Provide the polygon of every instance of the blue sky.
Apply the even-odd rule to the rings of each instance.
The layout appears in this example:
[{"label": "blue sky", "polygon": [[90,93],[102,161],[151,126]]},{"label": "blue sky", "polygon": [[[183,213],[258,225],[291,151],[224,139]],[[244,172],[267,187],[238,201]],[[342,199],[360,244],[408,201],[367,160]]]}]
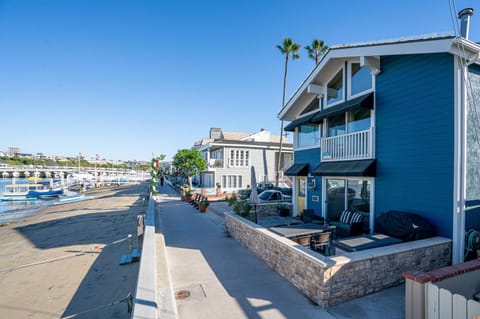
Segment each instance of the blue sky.
[{"label": "blue sky", "polygon": [[[315,38],[322,39],[329,45],[397,38],[407,36],[449,32],[453,30],[448,0],[424,1],[394,1],[244,0],[204,1],[36,0],[0,0],[0,150],[5,150],[10,146],[19,146],[23,152],[73,156],[81,152],[88,158],[98,154],[104,158],[116,160],[149,160],[152,155],[166,154],[169,160],[180,148],[190,148],[195,141],[208,136],[210,127],[219,127],[227,131],[255,132],[262,128],[279,134],[280,124],[277,114],[281,107],[284,64],[284,58],[275,46],[286,36],[305,47]],[[314,66],[303,48],[301,58],[290,63],[286,98],[293,93]],[[477,9],[472,18],[470,37],[473,41],[480,41],[480,10],[479,1],[455,1],[456,11],[466,7]]]}]

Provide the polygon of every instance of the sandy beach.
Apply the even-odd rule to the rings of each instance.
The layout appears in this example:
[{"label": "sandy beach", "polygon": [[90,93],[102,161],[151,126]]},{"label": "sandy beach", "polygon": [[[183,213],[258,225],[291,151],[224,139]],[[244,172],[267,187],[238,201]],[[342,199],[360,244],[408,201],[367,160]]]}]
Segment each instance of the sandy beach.
[{"label": "sandy beach", "polygon": [[0,224],[0,318],[129,318],[126,302],[120,302],[130,293],[135,292],[139,263],[119,265],[121,256],[129,253],[130,246],[127,234],[133,234],[133,248],[137,248],[136,235],[137,230],[136,221],[137,215],[145,213],[147,206],[145,199],[149,186],[145,184],[124,186],[90,192],[94,199],[43,208],[34,214],[17,221]]}]

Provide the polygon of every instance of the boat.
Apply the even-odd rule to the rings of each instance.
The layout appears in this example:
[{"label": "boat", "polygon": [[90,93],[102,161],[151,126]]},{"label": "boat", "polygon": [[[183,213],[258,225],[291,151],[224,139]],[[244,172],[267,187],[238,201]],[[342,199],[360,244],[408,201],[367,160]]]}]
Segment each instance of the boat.
[{"label": "boat", "polygon": [[30,190],[27,194],[27,196],[28,198],[33,197],[45,198],[52,197],[57,197],[63,194],[64,193],[63,189],[59,188],[60,189],[48,189]]},{"label": "boat", "polygon": [[30,191],[39,189],[43,188],[41,184],[13,184],[9,185],[5,185],[5,190],[3,194],[2,200],[4,201],[10,199],[26,199]]},{"label": "boat", "polygon": [[52,179],[48,181],[42,181],[35,185],[40,185],[40,188],[30,189],[28,193],[27,192],[27,197],[37,197],[42,198],[57,197],[61,195],[63,195],[64,191],[61,184],[61,180],[54,180]]},{"label": "boat", "polygon": [[75,194],[71,195],[60,196],[57,202],[53,204],[55,205],[64,204],[74,202],[91,199],[95,197],[91,196],[87,196],[83,194]]},{"label": "boat", "polygon": [[27,197],[2,197],[1,196],[0,201],[11,202],[35,202],[39,200],[38,198],[34,197],[29,198]]}]

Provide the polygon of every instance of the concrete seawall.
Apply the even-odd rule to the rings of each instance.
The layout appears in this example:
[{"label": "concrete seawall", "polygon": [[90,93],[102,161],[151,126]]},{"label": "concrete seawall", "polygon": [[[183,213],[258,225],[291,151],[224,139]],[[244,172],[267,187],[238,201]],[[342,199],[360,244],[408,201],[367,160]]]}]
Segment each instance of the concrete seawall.
[{"label": "concrete seawall", "polygon": [[152,319],[160,318],[171,319],[176,319],[178,316],[169,273],[165,251],[165,243],[161,221],[157,213],[156,200],[161,200],[161,195],[157,198],[149,200],[147,212],[145,220],[145,226],[143,244],[140,265],[132,315],[132,318],[139,319],[151,318]]}]

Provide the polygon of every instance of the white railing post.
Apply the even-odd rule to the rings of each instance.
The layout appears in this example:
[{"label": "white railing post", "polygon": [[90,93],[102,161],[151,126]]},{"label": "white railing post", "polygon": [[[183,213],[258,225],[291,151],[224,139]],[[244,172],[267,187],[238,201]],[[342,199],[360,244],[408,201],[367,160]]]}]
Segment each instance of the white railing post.
[{"label": "white railing post", "polygon": [[320,142],[321,150],[322,154],[321,159],[323,161],[334,161],[358,159],[366,159],[374,157],[373,129],[371,126],[368,130],[330,137],[322,138]]}]

